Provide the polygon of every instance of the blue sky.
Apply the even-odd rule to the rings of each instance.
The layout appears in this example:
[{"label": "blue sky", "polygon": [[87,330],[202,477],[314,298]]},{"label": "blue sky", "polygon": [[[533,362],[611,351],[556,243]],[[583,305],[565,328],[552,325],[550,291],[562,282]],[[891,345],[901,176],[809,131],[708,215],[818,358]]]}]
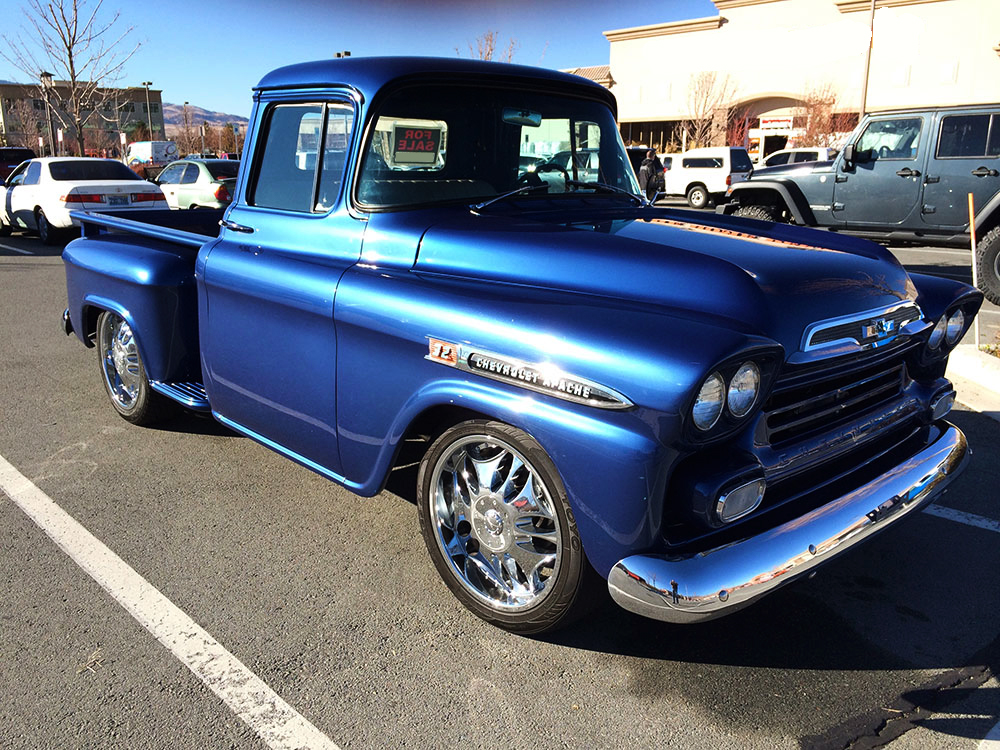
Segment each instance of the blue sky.
[{"label": "blue sky", "polygon": [[[485,32],[496,31],[504,44],[513,37],[519,44],[513,62],[558,69],[608,63],[609,45],[602,31],[718,14],[710,0],[548,0],[437,0],[349,0],[280,0],[273,2],[222,0],[182,0],[131,2],[104,0],[103,13],[121,9],[120,27],[134,26],[131,38],[143,45],[127,65],[120,85],[137,85],[149,79],[167,102],[180,104],[186,101],[209,110],[249,116],[252,88],[268,70],[296,62],[333,57],[335,52],[349,49],[353,56],[394,55],[456,56],[456,49],[469,58],[469,44]],[[27,28],[21,0],[0,0],[0,32],[14,35]],[[0,79],[24,81],[26,76],[0,58]]]}]

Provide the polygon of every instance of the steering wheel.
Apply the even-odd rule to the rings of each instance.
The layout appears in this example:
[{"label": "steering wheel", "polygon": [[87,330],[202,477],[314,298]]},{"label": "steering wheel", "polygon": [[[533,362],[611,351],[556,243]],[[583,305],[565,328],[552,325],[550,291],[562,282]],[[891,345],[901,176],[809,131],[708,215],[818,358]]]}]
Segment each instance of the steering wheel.
[{"label": "steering wheel", "polygon": [[536,171],[526,171],[519,174],[515,181],[515,185],[520,185],[535,186],[542,185],[544,181],[537,175]]},{"label": "steering wheel", "polygon": [[570,178],[567,170],[560,165],[554,162],[546,162],[536,167],[535,174],[540,172],[557,171],[561,172],[565,180],[569,180]]}]

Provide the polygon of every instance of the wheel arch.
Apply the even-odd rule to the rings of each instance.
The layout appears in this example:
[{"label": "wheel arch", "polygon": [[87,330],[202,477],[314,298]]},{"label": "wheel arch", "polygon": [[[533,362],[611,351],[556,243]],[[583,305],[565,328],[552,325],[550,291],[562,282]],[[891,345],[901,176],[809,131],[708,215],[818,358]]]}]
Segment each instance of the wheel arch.
[{"label": "wheel arch", "polygon": [[733,185],[729,194],[730,200],[726,205],[730,208],[725,212],[729,213],[740,205],[766,205],[781,209],[787,210],[797,225],[813,226],[817,223],[814,215],[796,186],[779,182],[755,182],[751,180]]},{"label": "wheel arch", "polygon": [[1000,191],[979,211],[975,221],[975,227],[977,240],[982,238],[990,231],[1000,225]]}]

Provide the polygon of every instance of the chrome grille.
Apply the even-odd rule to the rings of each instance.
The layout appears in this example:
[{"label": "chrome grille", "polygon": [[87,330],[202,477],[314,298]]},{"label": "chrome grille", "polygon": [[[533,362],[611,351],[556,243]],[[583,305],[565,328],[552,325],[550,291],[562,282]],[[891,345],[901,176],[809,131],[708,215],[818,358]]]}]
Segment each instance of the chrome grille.
[{"label": "chrome grille", "polygon": [[858,314],[814,323],[806,330],[803,349],[806,351],[842,343],[852,343],[864,348],[871,348],[895,337],[905,325],[921,319],[922,315],[919,307],[912,302],[909,302],[872,310]]},{"label": "chrome grille", "polygon": [[906,383],[905,356],[914,348],[912,343],[895,347],[890,351],[856,358],[850,365],[836,367],[824,372],[813,367],[800,370],[792,369],[782,374],[764,407],[764,414],[768,440],[771,445],[781,444],[819,432],[834,429],[841,424],[864,415],[899,397]]}]

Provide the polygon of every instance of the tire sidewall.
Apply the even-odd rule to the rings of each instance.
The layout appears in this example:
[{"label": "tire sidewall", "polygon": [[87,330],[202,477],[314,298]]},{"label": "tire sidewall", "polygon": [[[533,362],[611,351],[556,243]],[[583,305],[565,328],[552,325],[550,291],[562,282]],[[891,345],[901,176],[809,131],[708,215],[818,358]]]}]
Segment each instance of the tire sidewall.
[{"label": "tire sidewall", "polygon": [[[524,634],[540,633],[557,628],[573,619],[573,610],[579,596],[587,566],[574,515],[568,501],[563,483],[554,464],[538,443],[525,432],[504,423],[485,420],[471,420],[445,430],[429,447],[419,467],[417,501],[422,536],[438,573],[458,600],[481,619],[513,632]],[[547,595],[534,606],[514,612],[505,612],[491,607],[468,591],[450,561],[439,546],[434,512],[435,482],[434,470],[440,460],[456,442],[475,435],[492,436],[510,445],[527,461],[544,484],[556,512],[559,528],[559,570]]]},{"label": "tire sidewall", "polygon": [[[113,318],[124,320],[120,315],[107,311],[100,313],[97,324],[98,335],[97,339],[98,361],[102,384],[113,407],[122,418],[134,424],[144,424],[149,422],[150,413],[151,391],[142,356],[139,350],[137,337],[136,351],[140,375],[139,387],[131,408],[124,408],[115,397],[106,370],[105,354],[107,343],[104,338],[108,330],[108,321]],[[136,337],[134,329],[131,334]]]},{"label": "tire sidewall", "polygon": [[988,232],[978,244],[976,253],[978,284],[985,297],[992,303],[1000,305],[1000,227],[996,227]]},{"label": "tire sidewall", "polygon": [[[710,200],[708,190],[704,186],[696,185],[689,189],[686,196],[690,207],[697,209],[706,208]],[[696,197],[700,195],[700,200]]]}]

